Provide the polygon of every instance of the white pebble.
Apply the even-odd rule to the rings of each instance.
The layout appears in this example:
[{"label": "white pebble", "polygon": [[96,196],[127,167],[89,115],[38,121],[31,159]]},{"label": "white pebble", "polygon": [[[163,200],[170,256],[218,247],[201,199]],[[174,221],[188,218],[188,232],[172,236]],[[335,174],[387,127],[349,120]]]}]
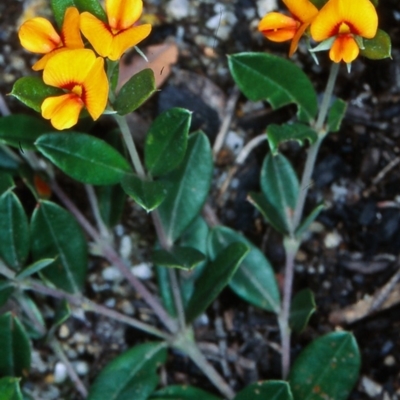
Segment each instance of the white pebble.
[{"label": "white pebble", "polygon": [[173,18],[179,20],[185,18],[189,16],[189,1],[187,0],[170,0],[166,8],[167,13]]},{"label": "white pebble", "polygon": [[132,241],[130,237],[131,236],[125,235],[121,238],[120,249],[120,253],[121,257],[128,260],[132,252]]},{"label": "white pebble", "polygon": [[57,384],[62,383],[66,380],[67,376],[68,376],[67,369],[63,363],[62,362],[58,362],[55,364],[54,373],[54,382]]},{"label": "white pebble", "polygon": [[331,249],[338,247],[339,245],[342,241],[342,237],[336,232],[328,232],[324,239],[324,243],[326,248]]},{"label": "white pebble", "polygon": [[76,361],[74,364],[75,369],[78,375],[83,376],[87,374],[89,370],[89,366],[87,362],[83,361]]},{"label": "white pebble", "polygon": [[108,266],[110,267],[106,267],[102,272],[102,276],[104,280],[109,281],[113,281],[117,280],[121,278],[121,275],[117,268],[113,266]]},{"label": "white pebble", "polygon": [[149,279],[152,277],[152,271],[149,264],[144,262],[142,263],[141,263],[132,267],[131,270],[133,274],[134,275],[139,278],[144,280]]}]

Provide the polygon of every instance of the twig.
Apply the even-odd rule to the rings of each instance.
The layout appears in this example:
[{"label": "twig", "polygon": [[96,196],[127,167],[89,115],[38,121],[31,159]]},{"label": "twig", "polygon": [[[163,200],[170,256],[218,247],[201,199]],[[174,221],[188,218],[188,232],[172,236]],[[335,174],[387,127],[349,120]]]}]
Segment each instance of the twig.
[{"label": "twig", "polygon": [[96,195],[92,185],[84,185],[93,214],[94,217],[98,228],[100,232],[102,237],[106,239],[109,238],[109,232],[101,216]]}]

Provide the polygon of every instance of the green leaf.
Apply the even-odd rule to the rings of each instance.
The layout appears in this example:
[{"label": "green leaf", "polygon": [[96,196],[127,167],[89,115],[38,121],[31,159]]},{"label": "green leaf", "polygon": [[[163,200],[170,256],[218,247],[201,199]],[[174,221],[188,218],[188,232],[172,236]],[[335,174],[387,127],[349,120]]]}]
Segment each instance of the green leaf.
[{"label": "green leaf", "polygon": [[123,86],[120,90],[113,105],[115,110],[121,115],[125,115],[135,110],[143,104],[156,90],[154,75],[153,71],[149,67],[132,76]]},{"label": "green leaf", "polygon": [[28,256],[30,240],[28,220],[23,207],[16,195],[11,192],[5,192],[0,198],[0,232],[2,233],[0,243],[0,256],[9,267],[19,271]]},{"label": "green leaf", "polygon": [[346,400],[358,378],[360,366],[360,356],[358,347],[354,336],[350,333],[342,331],[327,334],[311,342],[300,354],[295,361],[290,373],[289,381],[293,394],[294,400],[318,400],[326,398],[338,400]]},{"label": "green leaf", "polygon": [[74,0],[51,0],[51,5],[53,12],[55,20],[59,29],[60,30],[61,30],[65,14],[66,9],[69,7],[73,7],[74,5]]},{"label": "green leaf", "polygon": [[297,238],[301,238],[301,237],[305,231],[306,232],[309,227],[313,221],[317,218],[320,212],[325,208],[324,204],[321,204],[316,207],[313,210],[301,223],[297,229],[295,234]]},{"label": "green leaf", "polygon": [[103,400],[107,399],[120,400],[147,400],[149,396],[154,390],[158,383],[158,377],[156,373],[157,367],[166,360],[166,345],[163,343],[147,343],[136,346],[119,356],[107,365],[100,373],[91,387],[88,395],[87,400]]},{"label": "green leaf", "polygon": [[313,3],[318,9],[320,9],[326,4],[328,0],[310,0],[312,4]]},{"label": "green leaf", "polygon": [[45,84],[41,78],[37,77],[22,77],[16,81],[13,87],[11,94],[23,103],[38,112],[42,111],[41,110],[41,106],[43,102],[47,97],[61,95],[65,93],[62,90]]},{"label": "green leaf", "polygon": [[55,315],[52,324],[53,322],[53,327],[57,327],[61,325],[66,321],[68,320],[71,315],[71,309],[69,304],[66,300],[62,300],[58,305],[55,311]]},{"label": "green leaf", "polygon": [[21,318],[22,323],[25,328],[28,335],[31,339],[38,339],[43,338],[47,331],[45,322],[41,312],[36,304],[26,293],[22,292],[17,292],[15,296],[20,306],[23,311]]},{"label": "green leaf", "polygon": [[17,274],[16,274],[15,278],[19,280],[22,280],[42,270],[48,266],[56,260],[53,258],[46,258],[35,262],[22,270]]},{"label": "green leaf", "polygon": [[250,250],[229,283],[232,290],[239,296],[250,303],[265,310],[278,313],[280,309],[280,294],[272,267],[261,251],[242,235],[227,227],[219,226],[211,230],[209,238],[209,250],[210,256],[213,260],[219,252],[228,245],[235,242],[243,242]]},{"label": "green leaf", "polygon": [[0,278],[0,307],[2,307],[8,300],[14,291],[14,286],[11,280],[5,279]]},{"label": "green leaf", "polygon": [[32,250],[33,259],[37,261],[46,258],[50,258],[57,257],[54,263],[44,269],[41,273],[56,286],[66,291],[74,293],[82,290],[85,280],[88,262],[87,247],[86,240],[78,224],[71,214],[61,207],[51,202],[45,201],[41,201],[38,205],[33,214],[31,224]]},{"label": "green leaf", "polygon": [[125,202],[127,197],[125,192],[119,184],[116,185],[98,186],[96,190],[99,207],[100,214],[102,219],[106,225],[110,228],[116,225],[120,220],[123,213]]},{"label": "green leaf", "polygon": [[288,231],[291,232],[292,228],[292,218],[299,192],[299,183],[295,172],[289,160],[281,154],[274,156],[270,153],[265,157],[261,172],[260,182],[262,191],[268,202],[279,216],[280,220],[284,221]]},{"label": "green leaf", "polygon": [[30,346],[29,340],[24,328],[17,317],[12,316],[10,312],[7,313],[0,316],[0,376],[13,376],[18,377],[27,376],[30,368],[31,359]]},{"label": "green leaf", "polygon": [[118,183],[126,173],[130,171],[129,165],[125,158],[116,150],[104,141],[93,136],[76,132],[70,132],[66,133],[51,133],[43,135],[37,140],[35,144],[40,152],[48,158],[58,167],[64,172],[73,178],[81,182],[96,185],[106,185]]},{"label": "green leaf", "polygon": [[344,101],[340,99],[336,99],[330,109],[328,115],[327,124],[329,133],[330,132],[337,132],[340,130],[341,124],[346,112],[347,107],[347,103]]},{"label": "green leaf", "polygon": [[267,130],[267,136],[269,144],[271,151],[274,155],[278,154],[279,148],[280,143],[290,140],[294,140],[298,141],[300,145],[303,145],[306,139],[312,144],[316,141],[318,137],[317,133],[313,129],[306,125],[299,123],[279,125],[273,124],[268,125]]},{"label": "green leaf", "polygon": [[149,400],[222,400],[222,399],[200,389],[190,386],[186,386],[172,385],[159,390],[150,396]]},{"label": "green leaf", "polygon": [[164,183],[160,181],[147,181],[141,179],[135,175],[131,174],[126,174],[123,178],[121,182],[123,190],[132,198],[142,207],[148,212],[149,212],[155,209],[162,203],[165,198],[167,194]]},{"label": "green leaf", "polygon": [[164,112],[158,116],[151,126],[146,138],[145,147],[145,165],[149,172],[154,176],[159,176],[164,175],[176,168],[182,161],[185,155],[186,150],[191,119],[191,113],[187,110],[180,108],[173,108]]},{"label": "green leaf", "polygon": [[199,278],[196,283],[194,292],[189,302],[186,310],[187,322],[191,322],[207,309],[207,308],[215,299],[223,289],[229,282],[249,250],[248,246],[239,242],[234,242],[222,250],[214,261],[207,266]]},{"label": "green leaf", "polygon": [[168,267],[177,268],[185,270],[191,270],[206,259],[205,255],[197,250],[191,247],[187,247],[173,246],[170,251],[168,251],[162,249],[154,251],[152,257],[154,264],[161,266]]},{"label": "green leaf", "polygon": [[312,122],[317,112],[317,97],[314,89],[307,75],[298,67],[294,63],[282,58],[265,53],[239,53],[228,57],[229,68],[233,78],[245,96],[254,101],[267,100],[274,109],[282,107],[291,103],[295,103],[298,108],[298,118],[304,122]]},{"label": "green leaf", "polygon": [[199,213],[207,197],[211,182],[213,166],[210,144],[204,133],[200,132],[190,136],[188,143],[188,147],[184,159],[178,168],[168,174],[163,179],[168,185],[168,193],[165,199],[158,209],[162,223],[167,237],[170,242],[174,242],[183,232],[196,217]]},{"label": "green leaf", "polygon": [[0,400],[23,400],[22,395],[20,390],[19,383],[20,379],[11,377],[5,377],[0,379]]},{"label": "green leaf", "polygon": [[10,174],[6,173],[0,171],[0,196],[4,194],[7,190],[12,190],[15,186],[12,176]]},{"label": "green leaf", "polygon": [[168,313],[174,318],[177,314],[170,281],[168,269],[157,265],[155,270],[157,278],[158,286],[163,304]]},{"label": "green leaf", "polygon": [[306,327],[311,316],[316,310],[316,305],[313,293],[310,289],[304,289],[297,293],[294,297],[292,301],[290,312],[290,318],[289,322],[292,330],[297,333],[301,333]]},{"label": "green leaf", "polygon": [[277,381],[271,380],[269,381],[263,381],[254,383],[246,387],[237,394],[234,400],[294,400],[288,383],[283,381]]},{"label": "green leaf", "polygon": [[16,114],[0,118],[0,142],[24,150],[35,150],[34,141],[41,135],[52,130],[47,123],[40,119],[30,116],[22,114]]},{"label": "green leaf", "polygon": [[19,166],[19,162],[0,147],[0,171],[11,172],[15,173],[17,170]]},{"label": "green leaf", "polygon": [[387,58],[391,58],[391,40],[389,35],[384,31],[379,28],[374,38],[370,39],[363,39],[364,49],[360,49],[360,54],[365,57],[371,59],[375,60]]}]

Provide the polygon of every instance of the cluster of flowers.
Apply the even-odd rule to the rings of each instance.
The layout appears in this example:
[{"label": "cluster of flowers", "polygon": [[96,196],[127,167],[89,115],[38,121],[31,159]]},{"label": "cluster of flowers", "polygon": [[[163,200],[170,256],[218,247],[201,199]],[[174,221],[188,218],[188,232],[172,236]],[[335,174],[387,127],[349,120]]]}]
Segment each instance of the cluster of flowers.
[{"label": "cluster of flowers", "polygon": [[313,40],[317,42],[322,42],[317,48],[322,50],[329,49],[329,55],[331,60],[336,63],[343,61],[349,64],[356,59],[359,54],[363,38],[372,39],[376,35],[378,27],[378,19],[376,9],[370,0],[328,0],[320,10],[309,0],[283,0],[291,14],[291,17],[275,12],[268,13],[260,22],[258,28],[270,41],[280,42],[291,40],[291,44],[289,54],[292,55],[296,50],[300,39],[308,29]]},{"label": "cluster of flowers", "polygon": [[[61,30],[59,34],[49,21],[43,18],[39,17],[28,20],[19,28],[19,36],[22,46],[29,51],[44,55],[32,66],[35,71],[43,70],[43,80],[46,84],[63,90],[64,94],[46,98],[42,104],[41,109],[43,117],[50,120],[53,126],[60,130],[70,128],[77,123],[81,110],[85,107],[94,120],[98,119],[106,108],[109,92],[109,85],[104,66],[104,57],[116,62],[128,48],[136,45],[151,33],[151,24],[135,25],[142,13],[143,5],[142,0],[106,0],[105,5],[107,18],[107,22],[102,21],[88,12],[79,13],[78,9],[74,7],[67,8]],[[92,47],[86,49],[81,33]]]}]

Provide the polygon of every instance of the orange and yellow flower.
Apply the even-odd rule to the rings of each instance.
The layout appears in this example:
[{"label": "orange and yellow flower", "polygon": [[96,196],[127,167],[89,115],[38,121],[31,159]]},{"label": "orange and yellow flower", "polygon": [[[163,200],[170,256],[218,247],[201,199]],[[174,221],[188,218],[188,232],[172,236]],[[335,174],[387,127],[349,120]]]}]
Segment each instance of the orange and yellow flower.
[{"label": "orange and yellow flower", "polygon": [[77,50],[66,50],[55,55],[47,62],[43,72],[43,79],[46,84],[65,90],[65,94],[49,97],[44,100],[41,107],[42,115],[45,119],[49,119],[54,127],[59,130],[67,129],[73,126],[77,123],[81,109],[85,106],[88,112],[94,120],[98,119],[105,109],[107,103],[109,88],[108,80],[104,68],[104,59],[100,57],[96,57],[95,53],[89,49],[79,49]]},{"label": "orange and yellow flower", "polygon": [[283,0],[283,1],[292,15],[290,16],[275,12],[269,13],[263,17],[258,26],[259,31],[261,31],[265,37],[274,42],[280,42],[292,40],[290,48],[289,55],[292,55],[297,49],[299,40],[319,11],[309,0]]},{"label": "orange and yellow flower", "polygon": [[378,24],[378,19],[376,9],[370,0],[329,0],[319,12],[317,16],[312,23],[310,29],[312,38],[316,41],[333,40],[329,53],[330,59],[336,63],[343,61],[350,64],[359,54],[360,48],[356,37],[371,39],[376,35]]},{"label": "orange and yellow flower", "polygon": [[21,44],[25,49],[34,53],[45,54],[40,60],[34,64],[32,68],[36,71],[44,69],[48,61],[56,54],[67,49],[83,49],[84,45],[80,34],[79,23],[79,11],[74,7],[70,7],[66,9],[63,25],[60,36],[50,22],[46,18],[39,17],[28,20],[21,25],[18,33]]},{"label": "orange and yellow flower", "polygon": [[83,34],[88,40],[99,55],[106,57],[113,61],[118,60],[127,49],[136,45],[148,36],[151,31],[151,24],[135,25],[141,16],[143,8],[143,4],[142,0],[106,0],[105,4],[108,23],[104,23],[88,12],[83,12],[80,17],[80,28]]}]

